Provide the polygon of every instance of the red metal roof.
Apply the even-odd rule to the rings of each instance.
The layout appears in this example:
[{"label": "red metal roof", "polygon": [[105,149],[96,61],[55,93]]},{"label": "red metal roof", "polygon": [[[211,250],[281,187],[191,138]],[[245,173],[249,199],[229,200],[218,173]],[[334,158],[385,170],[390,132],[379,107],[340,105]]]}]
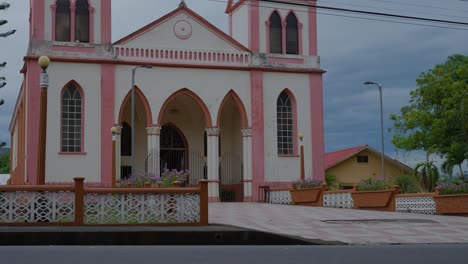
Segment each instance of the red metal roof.
[{"label": "red metal roof", "polygon": [[336,152],[326,153],[324,159],[324,164],[326,169],[327,169],[335,165],[340,162],[345,160],[362,151],[368,148],[368,145],[363,145],[365,146],[360,146],[337,151]]}]

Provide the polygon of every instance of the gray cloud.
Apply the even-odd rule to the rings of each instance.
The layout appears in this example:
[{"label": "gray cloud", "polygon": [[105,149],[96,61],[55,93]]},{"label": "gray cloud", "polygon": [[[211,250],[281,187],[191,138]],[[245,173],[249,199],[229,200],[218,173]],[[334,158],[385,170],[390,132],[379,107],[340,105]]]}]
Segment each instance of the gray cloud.
[{"label": "gray cloud", "polygon": [[[447,56],[457,53],[468,54],[468,32],[356,19],[326,15],[323,13],[344,14],[319,10],[319,51],[322,61],[322,67],[328,71],[324,78],[324,93],[326,148],[329,151],[359,145],[368,144],[380,150],[380,133],[378,92],[376,88],[363,86],[363,81],[370,80],[384,84],[384,103],[386,122],[386,128],[392,126],[387,117],[396,112],[409,100],[409,91],[416,87],[415,79],[424,71],[446,60]],[[22,79],[19,70],[22,65],[22,58],[27,50],[29,5],[29,0],[15,0],[9,2],[13,5],[8,11],[0,13],[1,17],[9,20],[9,25],[1,28],[14,28],[19,31],[8,39],[0,39],[1,48],[0,58],[9,62],[8,68],[1,72],[8,80],[8,86],[0,90],[0,96],[8,102],[0,108],[0,141],[9,141],[8,126]],[[321,0],[321,5],[370,10],[464,21],[468,22],[468,3],[456,0],[446,0],[442,2],[435,0],[413,0],[407,4],[403,1],[387,3],[370,0],[356,0],[352,2],[341,0]],[[113,41],[117,40],[173,10],[179,4],[178,0],[169,1],[141,0],[135,1],[113,0]],[[228,19],[224,12],[226,1],[186,0],[188,6],[227,33],[228,27]],[[393,157],[401,156],[390,143],[391,135],[386,132],[386,148]],[[411,164],[415,163],[414,159],[420,160],[425,157],[417,153],[406,159]],[[446,9],[416,6],[412,4],[441,7]],[[388,8],[394,10],[385,10],[381,8]]]}]

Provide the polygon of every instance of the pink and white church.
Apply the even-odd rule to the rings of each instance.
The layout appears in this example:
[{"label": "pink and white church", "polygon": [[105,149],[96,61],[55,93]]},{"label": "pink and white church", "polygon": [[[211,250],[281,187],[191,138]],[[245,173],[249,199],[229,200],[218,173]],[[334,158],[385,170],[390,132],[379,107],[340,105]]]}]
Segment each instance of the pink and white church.
[{"label": "pink and white church", "polygon": [[[116,142],[116,179],[128,177],[132,168],[131,156],[135,156],[134,169],[137,173],[159,174],[162,169],[190,169],[189,184],[196,184],[201,179],[209,179],[209,200],[256,201],[259,185],[285,186],[300,177],[300,145],[305,144],[305,177],[324,178],[324,137],[323,122],[322,70],[317,52],[317,22],[315,1],[286,1],[308,3],[310,7],[271,3],[258,0],[229,0],[225,11],[229,20],[229,32],[225,33],[193,11],[182,1],[176,9],[151,23],[115,42],[111,41],[111,0],[30,0],[30,40],[22,71],[24,78],[10,126],[11,138],[11,184],[38,184],[37,172],[39,143],[40,75],[41,70],[37,63],[39,56],[47,55],[52,62],[47,71],[50,77],[50,85],[48,89],[45,177],[45,183],[70,182],[75,176],[85,177],[87,183],[107,186],[113,182],[112,141],[111,127],[119,127]],[[132,130],[131,108],[132,70],[135,66],[135,122]],[[299,142],[298,133],[304,133],[304,142]],[[132,136],[135,145],[132,153]]]}]

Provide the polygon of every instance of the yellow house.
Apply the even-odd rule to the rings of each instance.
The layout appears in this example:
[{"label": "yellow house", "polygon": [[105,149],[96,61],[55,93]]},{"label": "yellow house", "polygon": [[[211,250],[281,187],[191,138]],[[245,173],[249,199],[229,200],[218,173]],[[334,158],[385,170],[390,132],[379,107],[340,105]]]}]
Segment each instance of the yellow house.
[{"label": "yellow house", "polygon": [[[332,174],[336,176],[342,188],[350,188],[355,184],[360,182],[361,180],[371,178],[381,178],[381,153],[367,145],[356,147],[342,150],[325,154],[325,166],[327,174]],[[384,163],[385,177],[395,177],[413,173],[413,169],[402,163],[387,156],[385,156]]]}]

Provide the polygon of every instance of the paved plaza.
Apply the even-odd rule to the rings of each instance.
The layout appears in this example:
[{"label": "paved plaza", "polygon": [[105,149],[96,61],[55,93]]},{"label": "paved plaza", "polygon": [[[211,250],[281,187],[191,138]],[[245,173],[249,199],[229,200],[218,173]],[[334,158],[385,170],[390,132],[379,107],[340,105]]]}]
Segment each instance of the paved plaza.
[{"label": "paved plaza", "polygon": [[433,244],[446,243],[468,243],[468,217],[443,216],[408,214],[385,212],[315,207],[310,207],[249,203],[210,203],[209,208],[209,218],[210,224],[228,225],[274,233],[300,237],[308,239],[363,245],[376,244],[424,244],[429,243]]}]

